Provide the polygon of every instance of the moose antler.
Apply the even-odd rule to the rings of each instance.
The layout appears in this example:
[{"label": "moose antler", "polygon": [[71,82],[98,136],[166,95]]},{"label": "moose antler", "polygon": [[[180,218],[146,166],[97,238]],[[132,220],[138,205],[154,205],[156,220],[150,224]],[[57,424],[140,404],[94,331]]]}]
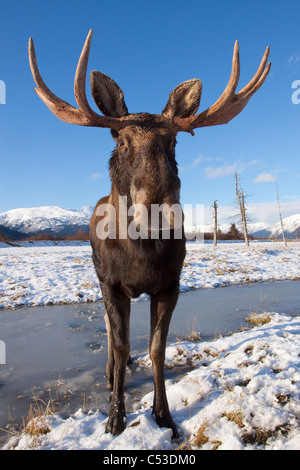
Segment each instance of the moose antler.
[{"label": "moose antler", "polygon": [[225,124],[229,122],[242,111],[252,96],[263,84],[270,70],[271,62],[266,66],[269,53],[269,47],[267,47],[259,67],[256,73],[252,79],[241,91],[236,94],[235,92],[238,84],[240,72],[239,49],[238,41],[236,41],[234,48],[231,75],[228,84],[221,96],[212,106],[199,114],[186,118],[176,119],[176,123],[179,127],[179,130],[186,131],[193,133],[192,129],[203,127]]},{"label": "moose antler", "polygon": [[75,96],[79,109],[60,99],[47,87],[40,75],[37,64],[34,45],[32,38],[29,39],[29,44],[28,49],[30,65],[33,77],[37,86],[35,90],[38,95],[50,110],[61,120],[70,123],[85,126],[100,127],[118,129],[122,128],[122,118],[106,117],[100,115],[94,112],[90,107],[87,100],[85,86],[88,61],[92,35],[92,28],[89,32],[81,53],[78,64],[75,76],[74,89]]},{"label": "moose antler", "polygon": [[[89,32],[81,53],[75,75],[74,88],[75,97],[79,108],[74,107],[68,103],[62,100],[49,90],[40,75],[37,64],[33,40],[29,38],[29,61],[33,77],[37,86],[35,90],[38,95],[50,110],[60,119],[65,122],[87,126],[108,128],[119,130],[127,125],[134,124],[140,121],[133,115],[118,117],[103,116],[98,114],[91,109],[87,100],[85,86],[88,61],[92,35],[92,28]],[[241,112],[248,102],[253,94],[262,86],[270,70],[271,62],[266,66],[269,53],[269,47],[267,47],[260,65],[256,73],[250,82],[239,92],[235,93],[238,84],[240,72],[239,57],[239,46],[237,40],[234,47],[231,75],[228,84],[220,98],[210,107],[206,110],[197,115],[184,118],[177,118],[170,123],[175,132],[183,131],[192,133],[195,128],[225,124],[231,120]],[[169,121],[166,117],[160,116],[165,121]]]}]

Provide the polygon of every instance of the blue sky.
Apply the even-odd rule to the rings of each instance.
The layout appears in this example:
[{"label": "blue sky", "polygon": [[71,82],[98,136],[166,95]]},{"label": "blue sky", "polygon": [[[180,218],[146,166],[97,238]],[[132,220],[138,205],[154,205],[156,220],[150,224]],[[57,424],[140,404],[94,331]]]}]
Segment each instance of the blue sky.
[{"label": "blue sky", "polygon": [[[234,41],[239,39],[241,66],[239,90],[251,79],[259,64],[266,46],[270,46],[271,71],[264,85],[251,100],[243,112],[228,125],[195,130],[195,137],[184,133],[178,135],[177,156],[182,184],[181,200],[183,204],[203,204],[210,207],[216,198],[220,206],[231,206],[235,200],[234,171],[238,172],[250,204],[260,207],[275,200],[277,181],[283,206],[287,212],[300,212],[300,159],[299,140],[300,106],[292,103],[292,83],[300,78],[300,47],[299,24],[300,2],[295,0],[212,1],[174,0],[129,1],[77,0],[44,1],[30,0],[0,0],[0,79],[6,84],[6,104],[0,104],[0,212],[21,207],[56,205],[66,208],[77,208],[95,203],[110,191],[107,163],[114,144],[108,130],[81,127],[60,122],[46,107],[34,92],[34,83],[29,69],[27,51],[28,38],[33,36],[40,71],[49,88],[60,97],[74,105],[73,83],[76,66],[85,38],[90,28],[94,30],[88,73],[95,68],[112,77],[124,91],[128,112],[160,113],[167,101],[169,93],[180,83],[191,78],[200,78],[203,84],[200,112],[213,104],[223,91],[229,79]],[[95,109],[87,83],[88,96],[91,106]]]}]

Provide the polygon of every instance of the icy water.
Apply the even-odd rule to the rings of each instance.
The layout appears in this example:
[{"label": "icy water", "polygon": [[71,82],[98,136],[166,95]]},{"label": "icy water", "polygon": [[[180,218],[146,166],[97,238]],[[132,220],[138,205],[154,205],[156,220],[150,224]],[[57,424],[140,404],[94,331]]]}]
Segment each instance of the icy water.
[{"label": "icy water", "polygon": [[[6,428],[8,424],[18,429],[22,423],[22,418],[27,416],[31,403],[37,403],[41,406],[51,401],[51,407],[63,416],[67,416],[81,408],[85,410],[98,409],[107,414],[109,406],[109,394],[106,389],[105,370],[107,352],[103,303],[95,303],[25,308],[7,311],[0,311],[0,340],[4,341],[6,346],[6,365],[0,365],[0,428]],[[203,340],[209,340],[220,334],[225,335],[247,325],[245,318],[253,311],[274,311],[295,315],[300,313],[300,281],[285,281],[194,290],[180,295],[172,320],[168,339],[169,343],[185,338],[191,331],[198,331]],[[150,303],[146,301],[132,303],[131,324],[131,357],[147,353],[150,323]],[[134,363],[128,367],[126,382],[126,403],[128,412],[139,398],[152,389],[152,370],[139,370]],[[180,375],[186,371],[173,369],[165,371],[168,378]],[[0,447],[10,437],[6,432],[0,431]]]}]

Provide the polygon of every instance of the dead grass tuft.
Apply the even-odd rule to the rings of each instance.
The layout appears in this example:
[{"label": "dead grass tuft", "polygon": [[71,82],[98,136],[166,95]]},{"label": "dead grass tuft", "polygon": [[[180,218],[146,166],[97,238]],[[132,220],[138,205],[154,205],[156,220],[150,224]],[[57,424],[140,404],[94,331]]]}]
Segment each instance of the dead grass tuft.
[{"label": "dead grass tuft", "polygon": [[245,426],[243,422],[243,415],[241,410],[235,410],[237,411],[226,412],[222,415],[226,417],[227,417],[228,420],[237,424],[239,428],[243,428]]},{"label": "dead grass tuft", "polygon": [[271,321],[271,317],[269,313],[268,312],[264,312],[260,314],[256,313],[252,313],[248,318],[247,316],[246,320],[249,324],[250,323],[255,326],[261,326],[270,322]]},{"label": "dead grass tuft", "polygon": [[54,414],[53,401],[51,400],[46,404],[43,400],[35,398],[34,403],[30,405],[30,407],[27,418],[23,419],[23,425],[24,433],[29,435],[32,437],[38,437],[46,434],[50,432],[49,422],[48,417]]},{"label": "dead grass tuft", "polygon": [[209,438],[205,435],[205,431],[208,426],[208,424],[204,422],[199,428],[195,435],[193,442],[193,445],[199,447],[201,447],[208,442]]}]

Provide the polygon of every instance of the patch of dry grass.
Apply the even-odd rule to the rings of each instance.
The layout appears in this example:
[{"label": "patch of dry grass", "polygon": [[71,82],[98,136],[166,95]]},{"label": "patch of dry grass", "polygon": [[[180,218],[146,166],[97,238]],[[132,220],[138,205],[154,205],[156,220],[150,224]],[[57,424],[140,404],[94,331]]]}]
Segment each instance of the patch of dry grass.
[{"label": "patch of dry grass", "polygon": [[228,420],[237,424],[239,428],[243,428],[244,426],[243,419],[243,415],[241,410],[240,409],[238,410],[229,412],[225,412],[223,416],[227,417]]},{"label": "patch of dry grass", "polygon": [[24,433],[34,438],[46,434],[50,432],[49,422],[48,418],[55,413],[55,407],[51,398],[47,403],[40,399],[34,398],[34,403],[30,405],[30,408],[27,417],[24,419],[23,417],[23,426]]},{"label": "patch of dry grass", "polygon": [[208,426],[208,424],[204,422],[203,422],[196,433],[195,432],[194,438],[192,443],[194,446],[201,447],[208,442],[209,438],[206,436],[205,431]]},{"label": "patch of dry grass", "polygon": [[[33,403],[31,404],[26,418],[22,418],[22,426],[16,426],[12,417],[11,418],[11,425],[5,429],[0,429],[17,438],[19,438],[24,434],[31,438],[30,444],[30,448],[34,449],[34,448],[38,446],[38,441],[39,437],[49,433],[51,430],[49,424],[49,417],[55,414],[55,404],[50,395],[48,403],[44,402],[41,398],[33,397]],[[12,444],[12,448],[15,446]]]},{"label": "patch of dry grass", "polygon": [[246,320],[249,324],[250,323],[255,326],[261,326],[270,322],[271,321],[271,317],[269,313],[267,312],[262,312],[261,314],[254,312],[250,315],[250,316],[246,318]]}]

